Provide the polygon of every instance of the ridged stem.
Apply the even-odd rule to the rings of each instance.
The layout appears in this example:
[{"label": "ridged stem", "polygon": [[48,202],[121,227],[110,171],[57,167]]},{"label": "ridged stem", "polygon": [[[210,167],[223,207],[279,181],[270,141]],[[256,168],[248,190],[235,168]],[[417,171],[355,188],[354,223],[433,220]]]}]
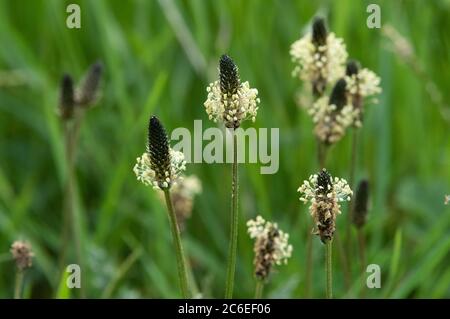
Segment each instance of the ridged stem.
[{"label": "ridged stem", "polygon": [[14,299],[21,299],[22,292],[22,288],[24,275],[24,271],[22,270],[17,270],[16,274],[15,287],[14,295]]},{"label": "ridged stem", "polygon": [[231,299],[233,295],[234,279],[235,275],[236,261],[237,250],[238,230],[238,174],[237,151],[237,137],[233,129],[233,152],[232,175],[232,183],[231,206],[231,216],[230,235],[230,239],[228,255],[227,274],[226,284],[225,299]]},{"label": "ridged stem", "polygon": [[[84,266],[82,252],[80,221],[75,206],[75,161],[77,146],[78,136],[83,114],[79,114],[73,121],[64,123],[65,151],[66,155],[67,165],[64,206],[63,216],[62,239],[62,246],[60,258],[60,264],[61,268],[64,268],[69,237],[69,233],[71,232],[73,241],[75,246],[76,262],[78,264],[85,275],[86,271]],[[85,299],[85,285],[82,284],[80,288],[80,297]]]},{"label": "ridged stem", "polygon": [[331,299],[333,298],[332,289],[332,240],[328,240],[326,244],[326,297],[327,299]]},{"label": "ridged stem", "polygon": [[[362,228],[360,228],[357,230],[358,238],[359,254],[360,258],[361,274],[362,275],[366,274],[365,273],[366,267],[366,261],[365,244],[365,240],[364,233]],[[364,298],[364,288],[363,290],[362,288],[360,297],[363,298]]]},{"label": "ridged stem", "polygon": [[261,299],[262,297],[264,285],[264,282],[261,280],[257,280],[256,283],[255,291],[255,295],[254,299]]},{"label": "ridged stem", "polygon": [[173,207],[170,192],[167,188],[164,192],[168,213],[170,225],[171,230],[175,247],[177,262],[178,275],[179,279],[180,287],[182,295],[185,299],[189,298],[188,279],[184,255],[179,228],[176,220],[176,216]]},{"label": "ridged stem", "polygon": [[307,235],[307,249],[306,262],[305,279],[306,277],[305,284],[305,297],[310,299],[311,295],[312,283],[313,259],[313,235],[311,231],[309,231]]}]

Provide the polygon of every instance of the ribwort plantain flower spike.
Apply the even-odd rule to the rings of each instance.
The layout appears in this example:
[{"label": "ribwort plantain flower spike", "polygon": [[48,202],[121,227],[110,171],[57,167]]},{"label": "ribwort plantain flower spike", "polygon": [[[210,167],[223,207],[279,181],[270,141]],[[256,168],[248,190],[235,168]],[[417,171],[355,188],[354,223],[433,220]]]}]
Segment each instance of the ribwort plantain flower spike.
[{"label": "ribwort plantain flower spike", "polygon": [[296,41],[291,45],[290,52],[291,57],[295,65],[292,75],[311,84],[313,92],[316,97],[322,96],[325,91],[327,83],[331,83],[344,76],[345,72],[345,62],[348,56],[344,42],[341,38],[337,38],[333,32],[328,32],[323,18],[315,18],[313,23],[312,30],[300,39]]},{"label": "ribwort plantain flower spike", "polygon": [[95,103],[99,94],[99,90],[100,82],[103,71],[103,65],[101,62],[97,62],[92,64],[88,70],[86,74],[77,91],[77,95],[76,99],[78,104],[83,107],[88,107]]},{"label": "ribwort plantain flower spike", "polygon": [[289,235],[280,230],[277,224],[266,221],[260,216],[257,216],[255,220],[250,220],[247,222],[248,232],[251,238],[255,239],[254,249],[255,255],[254,261],[255,273],[255,277],[259,280],[263,281],[267,279],[274,265],[287,264],[288,259],[292,256],[292,245],[288,244]]},{"label": "ribwort plantain flower spike", "polygon": [[69,74],[65,74],[61,80],[60,88],[59,107],[59,114],[62,119],[67,120],[73,118],[75,108],[74,91],[73,79]]},{"label": "ribwort plantain flower spike", "polygon": [[353,209],[352,216],[352,220],[354,224],[357,228],[361,228],[365,225],[369,208],[369,190],[370,192],[369,183],[367,180],[362,180],[358,185],[356,190],[355,199],[355,203]]},{"label": "ribwort plantain flower spike", "polygon": [[316,228],[314,233],[320,236],[321,241],[325,243],[332,240],[335,232],[335,222],[337,215],[341,214],[341,208],[339,203],[343,201],[349,201],[353,193],[345,180],[340,178],[334,177],[334,178],[324,169],[317,174],[311,175],[308,180],[305,180],[298,190],[301,194],[300,201],[305,203],[309,202],[310,204],[309,211],[315,222]]},{"label": "ribwort plantain flower spike", "polygon": [[312,117],[314,125],[314,132],[320,141],[328,145],[338,142],[345,134],[346,130],[353,122],[356,112],[347,98],[346,87],[346,83],[344,79],[340,79],[335,85],[329,98],[325,96],[318,99],[311,109],[308,112]]},{"label": "ribwort plantain flower spike", "polygon": [[152,116],[149,122],[147,151],[142,156],[137,158],[137,162],[134,168],[137,179],[146,185],[153,186],[153,188],[162,190],[169,189],[181,176],[185,169],[185,162],[183,152],[175,151],[170,148],[167,134],[163,126],[156,116]]},{"label": "ribwort plantain flower spike", "polygon": [[[345,80],[347,84],[347,93],[354,109],[354,113],[353,126],[358,127],[362,127],[363,115],[364,111],[363,104],[365,98],[371,96],[381,93],[380,83],[381,81],[379,77],[373,72],[365,68],[361,68],[358,62],[352,60],[347,63]],[[378,102],[375,99],[374,102]]]},{"label": "ribwort plantain flower spike", "polygon": [[10,251],[14,260],[16,264],[16,266],[19,271],[23,271],[32,266],[32,260],[34,256],[34,254],[32,251],[31,245],[27,242],[23,241],[15,241],[12,245]]},{"label": "ribwort plantain flower spike", "polygon": [[232,59],[227,55],[222,55],[219,62],[219,80],[212,83],[207,87],[208,94],[207,99],[204,103],[205,108],[209,118],[215,122],[223,122],[227,128],[238,128],[242,122],[248,119],[255,121],[258,109],[258,105],[260,102],[257,89],[250,88],[249,82],[241,82],[239,76],[238,68]]},{"label": "ribwort plantain flower spike", "polygon": [[322,46],[326,45],[327,37],[327,33],[328,35],[327,29],[325,25],[325,20],[321,17],[315,17],[313,22],[312,29],[312,43],[317,46]]}]

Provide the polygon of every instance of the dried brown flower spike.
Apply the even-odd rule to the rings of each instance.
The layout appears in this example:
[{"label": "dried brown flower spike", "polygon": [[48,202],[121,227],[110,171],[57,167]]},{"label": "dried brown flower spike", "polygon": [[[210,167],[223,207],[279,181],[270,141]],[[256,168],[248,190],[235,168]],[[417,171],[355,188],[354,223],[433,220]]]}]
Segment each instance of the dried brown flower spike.
[{"label": "dried brown flower spike", "polygon": [[362,180],[358,185],[356,190],[354,207],[352,214],[352,220],[355,226],[359,228],[363,227],[366,222],[369,204],[369,182],[366,180]]},{"label": "dried brown flower spike", "polygon": [[95,103],[97,99],[99,92],[99,87],[101,78],[103,71],[103,66],[101,62],[97,62],[91,65],[86,74],[81,84],[78,89],[77,94],[76,100],[78,105],[82,107],[88,107]]},{"label": "dried brown flower spike", "polygon": [[258,280],[265,281],[268,277],[273,266],[275,265],[286,264],[288,259],[292,256],[292,245],[288,244],[289,235],[280,230],[276,223],[268,222],[259,216],[254,220],[250,220],[247,222],[248,232],[251,238],[255,239],[254,251],[255,253],[254,263],[255,269],[255,276]]},{"label": "dried brown flower spike", "polygon": [[73,83],[73,79],[69,74],[65,74],[61,80],[60,89],[59,111],[59,115],[60,115],[62,119],[66,120],[72,118],[74,114],[75,102]]},{"label": "dried brown flower spike", "polygon": [[22,241],[15,241],[12,245],[10,250],[14,260],[16,264],[16,266],[19,271],[23,271],[28,268],[32,267],[32,259],[34,255],[32,251],[31,246],[29,243]]}]

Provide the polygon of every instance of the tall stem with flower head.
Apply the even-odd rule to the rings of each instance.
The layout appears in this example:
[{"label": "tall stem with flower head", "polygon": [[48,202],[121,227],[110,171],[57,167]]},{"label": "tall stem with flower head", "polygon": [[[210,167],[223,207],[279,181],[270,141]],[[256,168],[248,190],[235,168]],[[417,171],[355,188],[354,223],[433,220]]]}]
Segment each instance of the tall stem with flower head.
[{"label": "tall stem with flower head", "polygon": [[[60,87],[59,113],[64,129],[65,154],[66,162],[66,177],[64,193],[64,198],[63,221],[61,239],[61,253],[59,257],[59,267],[63,269],[66,257],[68,243],[71,233],[75,248],[75,257],[76,263],[84,270],[84,278],[87,277],[83,259],[82,246],[82,240],[81,217],[76,207],[76,187],[75,162],[78,145],[78,138],[85,111],[97,101],[100,81],[103,70],[103,64],[99,61],[90,66],[83,79],[75,92],[73,80],[69,74],[65,74],[62,79]],[[80,297],[85,298],[85,284],[80,287]],[[85,279],[84,282],[90,282]]]},{"label": "tall stem with flower head", "polygon": [[[291,45],[290,54],[296,65],[293,72],[293,75],[310,84],[315,102],[313,105],[307,107],[309,114],[313,116],[313,120],[315,124],[315,133],[317,137],[317,159],[320,170],[326,167],[326,159],[329,146],[327,139],[333,138],[329,132],[325,132],[330,128],[333,129],[333,122],[328,120],[333,118],[333,111],[329,106],[333,103],[328,103],[327,99],[324,95],[326,91],[328,84],[333,83],[343,75],[345,62],[348,56],[345,45],[342,39],[336,37],[334,33],[327,30],[325,20],[321,17],[315,17],[313,22],[311,31]],[[312,283],[313,272],[312,261],[313,257],[312,244],[312,234],[308,232],[307,244],[305,296],[309,297]]]},{"label": "tall stem with flower head", "polygon": [[257,216],[255,220],[250,220],[247,222],[248,232],[251,238],[255,239],[254,248],[255,257],[254,258],[254,273],[256,280],[255,299],[261,299],[264,285],[268,279],[272,269],[275,265],[286,264],[292,253],[292,245],[288,244],[289,235],[281,230],[276,223],[269,222],[265,220],[260,216]]},{"label": "tall stem with flower head", "polygon": [[170,189],[179,179],[182,173],[185,169],[185,162],[183,153],[175,151],[170,148],[167,134],[162,124],[157,117],[153,116],[149,120],[147,150],[142,156],[137,158],[137,162],[134,167],[134,171],[139,181],[146,185],[163,191],[167,208],[170,226],[172,234],[177,262],[178,275],[181,293],[183,298],[190,298],[188,279],[186,261],[181,240],[180,232],[172,202],[170,193]]},{"label": "tall stem with flower head", "polygon": [[20,241],[15,241],[12,245],[10,251],[15,262],[16,266],[16,273],[14,293],[14,299],[21,299],[22,295],[23,285],[24,278],[26,270],[32,266],[32,260],[34,255],[32,251],[31,246],[28,242]]},{"label": "tall stem with flower head", "polygon": [[[349,181],[351,187],[354,187],[355,179],[355,174],[357,167],[358,141],[359,131],[363,124],[364,106],[364,98],[381,93],[380,82],[380,78],[373,72],[365,68],[361,68],[359,62],[354,60],[347,61],[346,71],[347,92],[353,108],[353,119],[352,124],[353,128],[351,154],[350,169],[350,176]],[[351,229],[352,219],[358,209],[356,206],[361,206],[361,204],[351,200],[348,211],[348,221],[346,231],[346,236],[347,258],[351,260],[352,234]],[[358,240],[361,262],[365,264],[364,239],[360,225],[355,224],[358,229]],[[355,222],[354,217],[352,222]]]},{"label": "tall stem with flower head", "polygon": [[225,298],[233,298],[233,292],[236,262],[238,234],[238,188],[239,184],[238,177],[237,148],[237,137],[235,133],[235,129],[239,128],[242,122],[248,119],[255,121],[259,103],[258,92],[256,89],[250,87],[248,82],[241,82],[239,75],[238,68],[232,59],[227,55],[222,55],[219,62],[219,80],[212,83],[207,87],[208,95],[204,105],[209,118],[215,122],[222,122],[226,128],[233,132],[233,152],[232,175],[231,207],[230,226],[230,239],[227,264]]},{"label": "tall stem with flower head", "polygon": [[313,218],[316,228],[315,233],[319,236],[322,243],[326,245],[325,258],[326,280],[326,294],[327,298],[331,298],[332,294],[332,241],[335,235],[336,223],[336,217],[341,213],[339,201],[349,201],[352,194],[351,190],[347,183],[344,179],[334,178],[323,168],[319,173],[313,175],[300,186],[298,190],[301,194],[300,200],[305,203],[310,202],[311,204],[309,208],[310,213]]}]

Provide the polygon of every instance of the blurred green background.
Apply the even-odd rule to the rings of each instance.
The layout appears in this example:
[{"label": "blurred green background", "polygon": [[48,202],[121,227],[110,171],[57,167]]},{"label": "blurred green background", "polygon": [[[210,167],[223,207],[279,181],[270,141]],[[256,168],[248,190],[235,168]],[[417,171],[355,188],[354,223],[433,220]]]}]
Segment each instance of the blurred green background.
[{"label": "blurred green background", "polygon": [[[287,266],[278,266],[265,290],[266,297],[303,298],[306,256],[306,235],[312,225],[307,207],[299,202],[296,190],[303,180],[317,170],[315,144],[310,117],[295,105],[294,96],[301,83],[291,76],[290,44],[304,34],[314,14],[322,14],[328,18],[330,29],[345,39],[349,55],[377,73],[383,80],[379,105],[368,105],[361,141],[357,178],[368,177],[372,185],[372,207],[366,227],[368,262],[381,265],[383,287],[365,292],[367,297],[418,298],[450,298],[450,206],[444,206],[444,195],[450,193],[450,161],[449,120],[443,117],[449,99],[450,63],[450,1],[260,1],[172,1],[104,1],[12,1],[0,0],[0,231],[0,298],[13,296],[15,268],[9,254],[10,245],[17,239],[29,240],[35,253],[34,266],[26,273],[24,297],[76,297],[77,293],[64,288],[57,257],[60,253],[64,182],[66,178],[62,127],[56,112],[60,77],[67,71],[78,80],[90,64],[99,59],[105,64],[102,95],[97,107],[88,112],[82,124],[76,167],[77,179],[77,211],[83,236],[83,255],[87,265],[82,278],[89,297],[162,298],[179,296],[174,252],[165,208],[151,189],[137,182],[132,169],[136,158],[144,151],[149,114],[157,114],[169,131],[177,127],[193,129],[193,119],[202,119],[204,128],[215,126],[207,118],[203,105],[207,84],[217,77],[217,61],[222,52],[230,54],[239,66],[241,77],[259,90],[261,104],[255,127],[280,127],[280,169],[276,175],[259,175],[259,164],[240,165],[240,231],[235,297],[252,297],[255,283],[252,273],[253,243],[246,233],[245,221],[259,214],[278,223],[289,234],[295,251]],[[200,291],[204,297],[223,297],[229,228],[230,166],[225,164],[188,164],[187,174],[196,174],[203,183],[203,193],[196,197],[193,213],[186,226],[184,242]],[[411,44],[417,57],[412,64],[390,49],[392,43],[383,36],[381,29],[368,29],[366,7],[373,2],[380,4],[382,24],[392,24]],[[335,297],[356,297],[366,278],[359,279],[358,259],[352,260],[352,287],[345,289],[337,251],[334,260]],[[331,151],[328,168],[333,175],[349,178],[350,140],[348,136]],[[314,238],[314,297],[324,297],[323,246]],[[68,29],[65,24],[69,2],[81,5],[81,29]],[[440,101],[429,96],[429,78],[442,94]],[[347,210],[344,206],[344,215],[338,218],[338,232],[344,233]],[[69,261],[73,261],[73,251],[68,251]],[[357,258],[355,243],[353,256]]]}]

